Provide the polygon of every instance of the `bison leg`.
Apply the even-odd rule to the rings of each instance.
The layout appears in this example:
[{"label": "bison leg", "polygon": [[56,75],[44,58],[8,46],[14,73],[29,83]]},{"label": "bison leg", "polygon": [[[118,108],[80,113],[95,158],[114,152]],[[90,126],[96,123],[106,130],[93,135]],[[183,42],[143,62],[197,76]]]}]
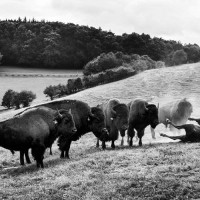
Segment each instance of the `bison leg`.
[{"label": "bison leg", "polygon": [[138,131],[139,142],[139,146],[142,146],[142,138],[144,134],[144,130],[140,131]]},{"label": "bison leg", "polygon": [[124,146],[124,137],[122,137],[121,142],[121,146]]},{"label": "bison leg", "polygon": [[178,136],[169,136],[165,134],[161,133],[160,132],[160,136],[169,138],[175,140],[179,139],[180,140],[184,142],[185,142],[186,139],[186,135]]},{"label": "bison leg", "polygon": [[24,165],[24,154],[25,152],[24,151],[20,151],[20,164],[23,165]]},{"label": "bison leg", "polygon": [[64,152],[66,151],[62,150],[61,153],[60,158],[64,158]]},{"label": "bison leg", "polygon": [[62,150],[61,148],[61,153],[60,158],[68,158],[69,160],[69,151],[71,143],[71,140],[67,140],[69,141],[66,141],[65,146],[64,146]]},{"label": "bison leg", "polygon": [[151,127],[150,127],[152,138],[152,139],[156,139],[155,134],[155,130]]},{"label": "bison leg", "polygon": [[169,120],[167,120],[167,123],[178,129],[185,129],[185,125],[179,125],[179,126],[174,124]]},{"label": "bison leg", "polygon": [[44,166],[43,167],[43,162],[45,150],[46,149],[44,145],[45,144],[41,144],[39,139],[38,139],[33,143],[32,148],[32,154],[34,158],[36,161],[37,168],[38,167],[42,166],[41,167],[43,168]]},{"label": "bison leg", "polygon": [[26,161],[29,165],[31,163],[28,152],[28,148],[25,152],[25,155]]},{"label": "bison leg", "polygon": [[112,139],[111,148],[115,149],[115,143],[114,145],[115,140],[113,140]]},{"label": "bison leg", "polygon": [[41,168],[44,168],[43,160],[41,160],[40,164]]},{"label": "bison leg", "polygon": [[188,120],[192,121],[196,121],[200,126],[200,119],[190,118],[188,118]]},{"label": "bison leg", "polygon": [[102,148],[103,150],[107,148],[106,147],[105,141],[102,141]]},{"label": "bison leg", "polygon": [[121,142],[121,146],[125,145],[124,144],[124,142],[125,130],[121,130],[120,132],[121,138],[122,136]]},{"label": "bison leg", "polygon": [[52,153],[52,146],[50,146],[50,155],[54,155]]},{"label": "bison leg", "polygon": [[65,148],[65,158],[68,158],[69,160],[69,151],[71,143],[71,139],[70,141],[67,141]]},{"label": "bison leg", "polygon": [[98,149],[99,145],[99,139],[97,137],[97,141],[96,146]]},{"label": "bison leg", "polygon": [[133,142],[133,137],[135,136],[135,132],[133,126],[132,127],[131,123],[129,123],[129,127],[127,132],[129,140],[129,146],[132,146]]}]

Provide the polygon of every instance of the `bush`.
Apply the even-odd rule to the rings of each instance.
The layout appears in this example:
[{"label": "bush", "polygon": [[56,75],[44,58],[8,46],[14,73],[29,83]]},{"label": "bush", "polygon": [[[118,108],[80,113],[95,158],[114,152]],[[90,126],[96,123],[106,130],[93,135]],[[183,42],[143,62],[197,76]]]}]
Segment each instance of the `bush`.
[{"label": "bush", "polygon": [[8,109],[12,107],[13,107],[14,103],[13,105],[15,94],[16,93],[12,90],[10,89],[6,91],[4,95],[2,100],[2,104],[1,105],[8,108]]},{"label": "bush", "polygon": [[147,66],[147,69],[155,69],[156,67],[156,62],[149,57],[150,56],[144,55],[142,57],[141,55],[141,60],[144,60]]},{"label": "bush", "polygon": [[25,90],[23,91],[18,94],[19,95],[19,99],[20,105],[21,103],[23,107],[28,107],[32,101],[36,98],[36,94],[35,94],[31,91],[27,91]]},{"label": "bush", "polygon": [[184,50],[187,54],[187,61],[190,63],[192,63],[200,61],[200,47],[197,45],[188,45],[184,47]]},{"label": "bush", "polygon": [[161,68],[165,67],[165,63],[161,61],[157,61],[156,64],[156,68]]},{"label": "bush", "polygon": [[108,69],[114,68],[120,66],[122,64],[122,60],[118,58],[123,55],[120,55],[120,53],[116,53],[118,57],[117,59],[116,55],[112,52],[111,52],[107,54],[103,53],[101,55],[89,62],[84,66],[83,73],[86,76],[93,74],[95,74],[104,71]]},{"label": "bush", "polygon": [[13,104],[17,110],[18,109],[19,109],[21,104],[20,99],[20,93],[16,92],[15,91]]},{"label": "bush", "polygon": [[75,79],[68,79],[67,87],[69,92],[69,94],[75,93],[75,90],[76,92],[74,81],[75,83]]},{"label": "bush", "polygon": [[140,56],[137,54],[132,54],[130,55],[124,54],[121,52],[116,52],[115,54],[111,52],[107,54],[104,53],[99,56],[86,64],[83,71],[84,75],[86,76],[103,72],[107,71],[107,70],[116,68],[120,66],[131,67],[135,70],[141,71],[149,69],[153,69],[156,68],[156,62],[146,55]]},{"label": "bush", "polygon": [[145,61],[146,60],[136,60],[136,61],[132,63],[132,67],[135,71],[140,72],[138,71],[143,71],[148,69],[148,67]]},{"label": "bush", "polygon": [[83,84],[81,78],[80,77],[74,80],[74,86],[76,91],[79,91],[83,89]]},{"label": "bush", "polygon": [[50,97],[51,100],[53,100],[56,95],[57,92],[55,87],[51,85],[47,87],[46,87],[44,91],[43,92],[46,96]]},{"label": "bush", "polygon": [[178,65],[183,64],[187,62],[187,55],[184,50],[178,50],[173,53],[172,61],[173,65]]},{"label": "bush", "polygon": [[69,94],[68,88],[66,84],[66,86],[64,85],[59,84],[58,86],[54,86],[55,88],[55,96],[57,96],[61,97]]},{"label": "bush", "polygon": [[16,109],[19,109],[20,107],[21,104],[24,108],[25,107],[29,106],[32,101],[36,98],[36,96],[33,92],[29,91],[25,91],[25,90],[19,93],[14,91],[10,89],[11,90],[6,91],[6,93],[4,95],[2,102],[2,106],[9,108],[14,107],[15,105]]},{"label": "bush", "polygon": [[119,80],[136,74],[136,71],[131,68],[123,67],[125,66],[120,66],[120,67],[113,69],[106,70],[105,72],[101,72],[101,73],[88,76],[85,76],[83,79],[84,87],[89,88],[87,87],[92,87],[96,86],[100,84],[107,83]]}]

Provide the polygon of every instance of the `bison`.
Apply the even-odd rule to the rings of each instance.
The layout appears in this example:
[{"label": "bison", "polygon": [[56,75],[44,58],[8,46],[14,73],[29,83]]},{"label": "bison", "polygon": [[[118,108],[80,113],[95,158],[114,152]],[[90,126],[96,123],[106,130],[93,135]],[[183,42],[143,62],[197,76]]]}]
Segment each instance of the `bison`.
[{"label": "bison", "polygon": [[179,139],[180,140],[183,142],[200,142],[200,126],[192,124],[188,124],[180,125],[179,126],[174,124],[169,120],[167,118],[167,123],[168,123],[178,129],[184,129],[186,133],[186,135],[173,136],[169,136],[165,134],[161,133],[160,135],[164,137],[165,137],[175,140]]},{"label": "bison", "polygon": [[[159,123],[163,123],[166,127],[166,129],[168,124],[165,119],[169,119],[173,123],[177,125],[182,125],[186,123],[192,112],[193,111],[192,104],[184,98],[180,100],[168,103],[159,108],[158,113]],[[152,137],[155,138],[155,132],[153,128],[151,128]],[[170,125],[170,130],[172,131],[174,130],[173,126]]]},{"label": "bison", "polygon": [[58,141],[59,149],[61,150],[61,154],[60,157],[63,158],[69,158],[69,152],[70,146],[72,141],[76,141],[77,140],[83,135],[89,132],[93,132],[94,135],[102,141],[108,141],[109,139],[108,132],[105,125],[105,119],[103,112],[100,108],[96,107],[94,107],[90,108],[88,104],[84,102],[77,100],[59,100],[57,101],[53,101],[48,103],[42,104],[44,106],[54,109],[54,110],[59,109],[71,109],[71,110],[77,131],[71,138],[67,138],[63,135],[59,137]]},{"label": "bison", "polygon": [[[127,130],[128,126],[128,109],[127,105],[119,102],[120,101],[116,99],[112,99],[107,102],[100,105],[98,106],[103,110],[105,117],[106,128],[108,129],[109,134],[109,138],[112,142],[110,147],[115,148],[115,144],[114,143],[118,138],[118,133],[119,131],[122,137],[121,145],[123,145],[123,138],[125,135],[125,131]],[[102,147],[104,150],[105,146],[105,142],[102,143]],[[97,143],[96,146],[99,147],[99,139],[97,139]]]},{"label": "bison", "polygon": [[188,118],[188,120],[192,121],[196,121],[200,126],[200,119],[198,118]]},{"label": "bison", "polygon": [[140,99],[137,99],[132,101],[128,104],[129,110],[129,125],[127,133],[128,135],[129,146],[132,146],[132,140],[135,134],[134,128],[137,132],[137,133],[139,140],[139,145],[142,146],[142,138],[144,134],[144,129],[149,125],[151,125],[152,128],[155,128],[158,124],[158,108],[153,104],[148,104],[148,102],[144,100]]},{"label": "bison", "polygon": [[35,158],[38,167],[43,167],[43,156],[46,148],[51,146],[52,144],[59,135],[63,135],[70,138],[76,131],[75,122],[74,124],[73,116],[68,111],[64,110],[56,111],[52,109],[45,107],[41,107],[37,108],[32,108],[25,111],[12,118],[2,122],[0,122],[0,146],[1,146],[12,151],[20,151],[20,161],[21,165],[24,165],[24,154],[25,154],[27,162],[30,163],[30,160],[28,156],[28,151],[31,147],[33,157]]}]

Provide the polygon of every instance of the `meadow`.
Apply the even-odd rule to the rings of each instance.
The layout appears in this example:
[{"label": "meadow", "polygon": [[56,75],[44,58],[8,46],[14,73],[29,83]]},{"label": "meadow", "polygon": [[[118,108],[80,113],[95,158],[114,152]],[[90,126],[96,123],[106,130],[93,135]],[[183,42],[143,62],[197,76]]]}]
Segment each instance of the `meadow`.
[{"label": "meadow", "polygon": [[[166,138],[163,138],[158,134],[166,131],[163,125],[159,125],[156,129],[156,140],[152,140],[149,127],[146,128],[142,147],[138,147],[138,141],[134,141],[134,145],[131,149],[126,143],[124,147],[120,146],[120,137],[116,143],[116,149],[112,150],[108,141],[106,151],[95,147],[96,139],[92,133],[85,134],[80,140],[72,143],[70,151],[71,160],[59,158],[60,153],[55,141],[53,148],[53,156],[50,156],[48,148],[45,154],[44,165],[45,169],[37,169],[35,163],[32,158],[32,164],[21,167],[19,164],[19,153],[17,152],[13,155],[6,149],[0,148],[0,176],[2,181],[0,183],[0,198],[5,199],[83,199],[89,200],[125,199],[129,200],[134,199],[140,200],[145,199],[159,200],[178,199],[200,199],[200,160],[199,156],[200,152],[200,148],[199,143],[179,143]],[[200,63],[195,63],[169,68],[165,68],[149,70],[123,80],[89,89],[63,98],[70,99],[78,99],[87,102],[89,105],[94,106],[111,98],[117,98],[126,104],[131,100],[137,98],[142,98],[146,99],[150,102],[161,105],[167,102],[186,97],[193,105],[193,111],[192,116],[199,117],[200,108],[199,101],[200,96],[199,92],[200,78]],[[0,121],[11,117],[19,111],[13,111],[0,114]]]},{"label": "meadow", "polygon": [[[30,69],[15,67],[6,67],[0,66],[0,102],[2,102],[2,100],[3,96],[8,89],[11,89],[15,91],[19,92],[23,90],[29,90],[36,94],[37,98],[33,101],[32,105],[37,103],[48,100],[50,98],[47,98],[43,92],[46,87],[50,85],[55,85],[62,84],[66,85],[68,79],[73,78],[81,77],[83,73],[79,70],[56,70],[38,69],[34,69],[30,68]],[[2,105],[1,107],[0,105],[0,109],[3,109]]]}]

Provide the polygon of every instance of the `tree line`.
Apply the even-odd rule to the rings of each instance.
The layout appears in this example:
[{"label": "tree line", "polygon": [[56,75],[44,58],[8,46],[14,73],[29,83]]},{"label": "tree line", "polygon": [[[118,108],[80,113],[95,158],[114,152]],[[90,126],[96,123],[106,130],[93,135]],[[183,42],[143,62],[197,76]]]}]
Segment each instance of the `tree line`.
[{"label": "tree line", "polygon": [[154,61],[149,57],[147,55],[143,56],[139,56],[138,54],[133,54],[129,55],[118,52],[114,53],[110,52],[106,54],[104,52],[97,57],[86,64],[83,70],[83,78],[69,79],[66,85],[60,85],[62,84],[52,86],[52,85],[45,88],[44,93],[47,96],[52,100],[55,98],[64,96],[72,94],[91,87],[120,80],[136,74],[139,72],[146,70],[158,68],[165,67],[164,62],[160,61]]},{"label": "tree line", "polygon": [[18,92],[14,91],[10,89],[6,91],[3,97],[1,106],[3,106],[9,109],[15,107],[17,109],[19,109],[21,107],[28,107],[33,100],[36,99],[36,93],[35,95],[32,91],[28,91],[24,90],[20,92]]},{"label": "tree line", "polygon": [[[32,20],[23,19],[19,18],[18,20],[6,20],[0,21],[0,51],[3,56],[2,61],[3,65],[16,65],[29,67],[75,69],[82,69],[90,61],[103,53],[116,52],[121,52],[129,55],[133,54],[144,55],[148,55],[153,60],[158,61],[160,60],[165,62],[168,66],[190,62],[198,62],[200,59],[200,47],[196,44],[190,44],[184,45],[179,42],[172,40],[166,40],[156,37],[152,38],[147,34],[139,34],[135,33],[119,35],[116,35],[110,31],[104,31],[100,28],[98,28],[77,25],[72,23],[50,22]],[[183,57],[181,61],[180,61],[179,57]]]}]

